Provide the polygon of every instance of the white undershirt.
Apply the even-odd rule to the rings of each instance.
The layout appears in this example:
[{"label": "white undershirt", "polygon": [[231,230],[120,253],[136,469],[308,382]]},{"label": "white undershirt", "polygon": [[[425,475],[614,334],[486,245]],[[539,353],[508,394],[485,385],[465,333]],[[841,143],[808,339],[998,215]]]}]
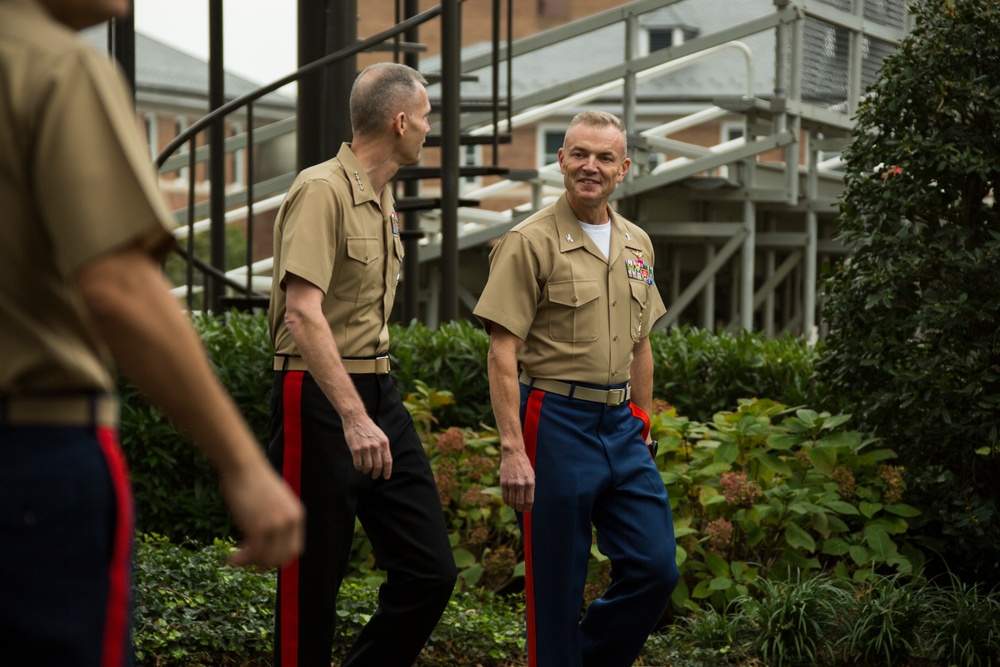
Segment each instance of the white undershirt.
[{"label": "white undershirt", "polygon": [[611,230],[610,219],[607,223],[598,225],[580,222],[582,228],[594,242],[603,253],[606,259],[609,257],[610,251]]}]

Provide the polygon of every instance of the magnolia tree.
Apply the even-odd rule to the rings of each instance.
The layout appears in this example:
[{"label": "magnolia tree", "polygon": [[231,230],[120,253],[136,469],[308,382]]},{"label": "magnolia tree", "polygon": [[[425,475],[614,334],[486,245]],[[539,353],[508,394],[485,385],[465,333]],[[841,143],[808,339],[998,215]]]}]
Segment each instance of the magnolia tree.
[{"label": "magnolia tree", "polygon": [[998,520],[1000,393],[1000,213],[993,202],[1000,183],[1000,4],[993,0],[927,0],[915,7],[915,30],[884,63],[879,77],[858,110],[855,140],[846,152],[846,186],[839,223],[841,238],[853,252],[828,278],[825,314],[830,323],[829,352],[821,370],[831,389],[843,398],[860,423],[897,451],[910,472],[910,487],[923,500],[925,533],[947,546],[945,559],[950,567],[977,578],[994,578],[1000,553]]}]

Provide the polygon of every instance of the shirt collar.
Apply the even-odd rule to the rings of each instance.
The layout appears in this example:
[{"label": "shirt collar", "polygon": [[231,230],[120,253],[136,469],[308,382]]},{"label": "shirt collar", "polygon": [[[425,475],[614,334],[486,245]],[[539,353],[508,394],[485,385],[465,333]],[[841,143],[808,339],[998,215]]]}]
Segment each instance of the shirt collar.
[{"label": "shirt collar", "polygon": [[374,192],[366,172],[358,159],[351,149],[350,144],[345,142],[338,151],[337,158],[343,167],[351,189],[355,206],[369,201],[380,202]]}]

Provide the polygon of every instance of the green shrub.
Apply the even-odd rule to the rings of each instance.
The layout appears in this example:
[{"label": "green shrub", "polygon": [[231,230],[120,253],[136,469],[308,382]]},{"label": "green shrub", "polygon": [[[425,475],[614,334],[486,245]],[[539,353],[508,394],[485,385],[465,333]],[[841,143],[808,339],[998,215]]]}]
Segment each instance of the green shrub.
[{"label": "green shrub", "polygon": [[[651,334],[657,361],[658,392],[688,415],[711,406],[731,406],[739,395],[758,395],[773,391],[790,404],[802,403],[814,389],[810,368],[818,352],[792,339],[767,340],[751,334],[716,335],[692,329],[676,329]],[[214,471],[159,412],[150,407],[133,386],[123,380],[119,386],[123,399],[121,442],[131,465],[141,530],[205,544],[234,535],[234,528],[222,502]],[[495,438],[485,362],[490,340],[484,331],[470,321],[448,323],[435,332],[420,324],[391,329],[394,375],[429,453],[434,454],[435,431],[457,426],[472,443]],[[206,346],[213,366],[264,447],[268,436],[272,354],[265,316],[231,312],[224,317],[196,316],[193,321]],[[513,514],[495,506],[484,512],[468,508],[461,498],[473,485],[499,503],[496,481],[468,480],[462,466],[453,498],[445,503],[457,514],[449,515],[449,526],[469,528],[455,541],[457,559],[469,569],[490,557],[489,586],[496,585],[511,554],[499,547],[510,546]],[[359,530],[351,571],[358,576],[380,577],[366,541]],[[507,534],[494,545],[481,540],[484,527],[492,538]],[[477,568],[465,573],[470,582],[477,581],[482,572]],[[493,450],[482,455],[496,456]]]},{"label": "green shrub", "polygon": [[878,570],[913,572],[923,564],[922,554],[907,540],[908,519],[919,515],[916,509],[901,502],[906,488],[899,469],[886,463],[895,456],[891,450],[874,448],[875,442],[843,428],[849,417],[803,409],[793,410],[769,400],[742,400],[737,411],[717,413],[711,423],[699,423],[677,416],[673,408],[652,417],[652,433],[661,446],[656,459],[671,499],[681,579],[672,599],[676,609],[694,609],[708,602],[721,611],[737,597],[752,595],[765,579],[781,579],[797,569],[806,573],[825,570],[861,579]]},{"label": "green shrub", "polygon": [[679,662],[649,664],[705,665],[808,665],[818,667],[921,665],[928,667],[975,667],[998,664],[1000,617],[996,612],[997,593],[984,594],[974,586],[950,585],[944,588],[924,578],[898,574],[889,576],[874,575],[858,581],[821,574],[764,582],[757,594],[740,597],[721,611],[707,607],[692,612],[661,637],[650,637],[645,650],[660,656],[665,644],[685,657]]},{"label": "green shrub", "polygon": [[[225,666],[261,667],[271,664],[276,577],[273,573],[227,567],[224,562],[233,549],[233,543],[220,541],[193,551],[174,545],[162,537],[147,535],[139,540],[136,557],[134,638],[137,664],[160,667]],[[423,667],[454,665],[480,665],[484,667],[502,667],[522,658],[525,643],[523,599],[496,596],[486,591],[456,591],[417,663]],[[377,606],[377,585],[355,579],[344,582],[338,598],[338,623],[334,641],[334,656],[344,657]]]},{"label": "green shrub", "polygon": [[490,402],[486,358],[489,347],[489,337],[483,329],[469,320],[457,320],[442,325],[435,331],[416,321],[407,326],[393,325],[390,329],[390,355],[392,359],[393,376],[402,395],[415,391],[418,379],[437,389],[450,392],[455,401],[435,414],[442,427],[455,426],[476,428],[482,423],[495,425]]},{"label": "green shrub", "polygon": [[940,656],[947,657],[949,663],[962,667],[984,667],[1000,664],[1000,595],[996,589],[988,593],[982,593],[979,586],[964,583],[952,575],[948,586],[936,589],[929,602],[930,614],[934,621],[930,631],[930,646],[940,647]]},{"label": "green shrub", "polygon": [[[234,527],[224,506],[216,474],[207,462],[158,410],[152,407],[130,382],[121,379],[119,383],[122,405],[120,436],[122,447],[129,462],[137,506],[139,530],[165,535],[177,541],[192,540],[204,544],[233,535]],[[233,311],[224,318],[196,315],[192,321],[207,350],[211,364],[261,443],[267,443],[269,424],[269,399],[271,388],[271,350],[265,318]]]},{"label": "green shrub", "polygon": [[744,596],[735,600],[735,607],[741,612],[744,626],[750,631],[748,641],[752,655],[759,655],[764,662],[775,667],[799,664],[815,664],[832,655],[834,640],[829,631],[842,608],[843,602],[850,597],[841,583],[825,576],[802,577],[800,571],[793,580],[787,582],[764,580],[758,597]]},{"label": "green shrub", "polygon": [[135,562],[135,615],[134,641],[138,665],[170,666],[270,665],[269,657],[273,646],[274,574],[227,567],[224,562],[232,550],[232,542],[217,541],[197,550],[188,550],[172,544],[162,536],[146,535],[138,541]]},{"label": "green shrub", "polygon": [[[996,37],[1000,5],[992,0],[930,0],[912,5],[917,25],[895,53],[884,59],[880,75],[859,108],[853,142],[846,151],[845,190],[839,223],[840,237],[853,251],[828,279],[825,315],[832,328],[826,340],[830,353],[820,368],[832,391],[843,397],[863,428],[897,447],[902,461],[923,483],[912,485],[933,523],[925,530],[947,545],[947,564],[964,575],[991,581],[997,570],[1000,532],[981,533],[971,519],[975,511],[997,515],[996,489],[1000,481],[1000,331],[996,325],[1000,318],[1000,211],[994,203],[1000,179],[1000,41]],[[951,500],[964,495],[968,501],[956,508]]]},{"label": "green shrub", "polygon": [[745,331],[735,334],[711,331],[684,326],[651,333],[649,338],[654,356],[654,395],[677,407],[679,413],[698,421],[709,421],[715,413],[733,407],[740,398],[771,398],[787,405],[809,405],[816,408],[825,407],[826,400],[820,395],[813,367],[821,357],[823,350],[791,336],[768,339],[757,333]]},{"label": "green shrub", "polygon": [[921,629],[931,612],[930,597],[927,593],[927,585],[922,579],[896,577],[871,579],[869,584],[858,591],[849,604],[841,606],[841,650],[847,660],[861,664],[882,664],[888,667],[907,663],[910,657],[921,654]]}]

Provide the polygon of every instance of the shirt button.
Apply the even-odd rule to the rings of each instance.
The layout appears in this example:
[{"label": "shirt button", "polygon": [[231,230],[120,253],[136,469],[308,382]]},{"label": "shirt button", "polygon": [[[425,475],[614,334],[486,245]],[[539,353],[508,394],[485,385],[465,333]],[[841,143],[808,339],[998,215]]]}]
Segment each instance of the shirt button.
[{"label": "shirt button", "polygon": [[616,307],[617,303],[617,301],[613,301],[611,305],[613,306],[611,307]]},{"label": "shirt button", "polygon": [[618,373],[616,372],[618,371],[613,371],[611,375],[613,376],[611,377],[616,377]]},{"label": "shirt button", "polygon": [[577,297],[573,297],[572,300],[573,303],[577,303],[578,302],[578,298]]},{"label": "shirt button", "polygon": [[614,336],[613,337],[613,341],[617,341],[618,340],[618,336],[616,335]]}]

